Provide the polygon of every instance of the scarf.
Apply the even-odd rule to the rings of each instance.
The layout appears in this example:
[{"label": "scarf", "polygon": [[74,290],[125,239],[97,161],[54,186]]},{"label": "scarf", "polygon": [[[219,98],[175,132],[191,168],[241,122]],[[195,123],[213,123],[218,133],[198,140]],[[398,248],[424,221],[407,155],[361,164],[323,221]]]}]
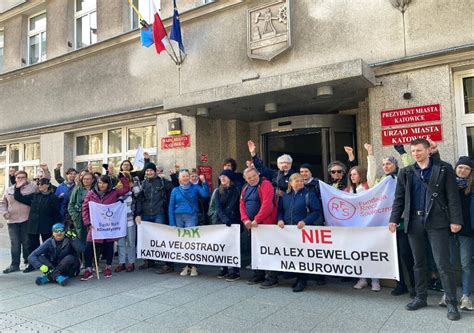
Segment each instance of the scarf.
[{"label": "scarf", "polygon": [[465,178],[456,177],[456,182],[459,188],[463,188],[467,187],[467,179]]}]

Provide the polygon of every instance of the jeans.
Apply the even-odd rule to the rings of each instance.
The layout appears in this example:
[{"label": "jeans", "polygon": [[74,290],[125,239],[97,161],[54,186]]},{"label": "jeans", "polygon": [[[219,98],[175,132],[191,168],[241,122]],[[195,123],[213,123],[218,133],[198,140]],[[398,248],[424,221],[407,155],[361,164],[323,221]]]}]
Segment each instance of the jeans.
[{"label": "jeans", "polygon": [[181,228],[183,228],[194,227],[198,225],[198,218],[196,214],[175,214],[176,227]]},{"label": "jeans", "polygon": [[451,235],[450,240],[450,260],[453,267],[460,263],[462,270],[462,287],[463,295],[470,296],[473,279],[473,264],[472,257],[474,249],[474,238],[465,236],[457,235]]},{"label": "jeans", "polygon": [[29,253],[31,253],[35,250],[40,246],[40,236],[43,243],[49,238],[53,235],[50,233],[46,233],[48,234],[28,234],[29,248]]},{"label": "jeans", "polygon": [[143,215],[141,216],[141,220],[144,221],[152,222],[160,224],[165,224],[165,218],[164,214],[159,214],[155,215]]},{"label": "jeans", "polygon": [[409,229],[408,238],[413,254],[415,266],[414,267],[416,290],[416,297],[426,300],[428,283],[427,270],[428,263],[426,249],[430,244],[433,255],[440,277],[441,282],[446,294],[446,303],[457,304],[455,277],[450,261],[449,248],[449,229],[425,229],[422,223],[418,219],[423,219],[423,216],[412,216],[410,222],[413,226]]},{"label": "jeans", "polygon": [[128,258],[128,263],[134,264],[136,259],[136,235],[137,231],[136,226],[137,225],[127,226],[127,235],[117,241],[119,261],[119,264],[125,264]]},{"label": "jeans", "polygon": [[20,223],[8,223],[8,230],[11,246],[11,266],[16,267],[20,267],[20,258],[23,248],[23,256],[24,262],[26,262],[29,254],[29,246],[27,228],[27,221]]},{"label": "jeans", "polygon": [[[106,261],[106,265],[110,266],[112,264],[114,252],[114,242],[105,242],[101,243],[95,243],[96,249],[98,254],[98,248],[102,248],[102,254],[104,258],[105,256]],[[87,242],[84,255],[85,259],[85,267],[92,267],[93,263],[92,264],[94,254],[93,249],[93,243],[91,242]]]}]

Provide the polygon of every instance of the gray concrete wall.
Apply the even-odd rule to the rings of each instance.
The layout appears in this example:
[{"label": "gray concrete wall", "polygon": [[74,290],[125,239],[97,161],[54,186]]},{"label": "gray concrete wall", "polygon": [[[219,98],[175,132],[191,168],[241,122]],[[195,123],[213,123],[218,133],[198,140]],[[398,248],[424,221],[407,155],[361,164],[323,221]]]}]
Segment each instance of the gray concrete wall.
[{"label": "gray concrete wall", "polygon": [[[467,22],[473,3],[469,1],[453,1],[448,10],[439,10],[446,1],[413,2],[405,14],[406,27],[410,27],[410,34],[404,33],[402,14],[385,0],[341,1],[302,1],[293,1],[292,20],[294,45],[292,50],[270,62],[250,60],[247,56],[246,45],[246,9],[266,1],[250,1],[188,22],[182,17],[183,35],[188,56],[179,73],[166,54],[156,55],[153,48],[147,49],[140,46],[138,39],[88,55],[84,50],[77,51],[80,58],[27,74],[0,81],[0,117],[5,120],[0,127],[2,132],[78,119],[156,104],[166,97],[239,82],[244,74],[250,71],[256,72],[262,77],[295,71],[361,57],[367,64],[401,57],[405,54],[404,34],[409,55],[472,42],[472,27],[468,24],[454,24],[452,16],[456,11],[458,22]],[[21,19],[17,17],[5,23],[5,68],[10,69],[18,67],[22,52],[15,42],[21,37],[16,28]],[[110,23],[116,25],[104,35],[110,36],[124,28],[116,20],[121,11],[118,4],[114,9],[115,17]],[[13,111],[17,114],[16,120],[5,116]],[[449,36],[432,32],[449,30]],[[42,117],[30,117],[33,110]],[[59,53],[59,44],[54,48],[54,54]],[[105,11],[100,1],[98,11]],[[423,47],[419,42],[423,37],[426,42]],[[55,35],[64,36],[64,31],[59,31]],[[416,26],[414,22],[427,22]],[[36,96],[26,100],[23,96]],[[92,51],[98,46],[94,45],[88,51]],[[76,57],[71,52],[68,57]]]},{"label": "gray concrete wall", "polygon": [[[74,1],[68,0],[48,0],[46,9],[47,21],[47,58],[53,58],[64,54],[72,50],[74,46]],[[71,43],[72,47],[67,46],[69,41]]]}]

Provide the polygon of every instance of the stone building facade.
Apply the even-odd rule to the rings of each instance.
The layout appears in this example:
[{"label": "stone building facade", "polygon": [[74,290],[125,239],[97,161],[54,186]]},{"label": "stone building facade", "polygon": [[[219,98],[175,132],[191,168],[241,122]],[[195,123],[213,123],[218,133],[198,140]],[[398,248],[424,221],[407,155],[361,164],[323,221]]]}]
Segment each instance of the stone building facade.
[{"label": "stone building facade", "polygon": [[[355,146],[360,163],[365,163],[364,142],[372,142],[377,160],[395,151],[388,143],[416,134],[437,138],[443,159],[453,162],[460,155],[474,155],[474,2],[470,0],[391,0],[264,0],[178,0],[183,38],[187,56],[178,68],[164,52],[158,56],[153,48],[141,47],[136,20],[126,0],[29,0],[0,13],[0,190],[8,183],[8,168],[25,169],[34,175],[40,162],[53,166],[58,162],[81,169],[91,161],[97,169],[104,162],[116,162],[134,155],[139,144],[165,169],[201,166],[216,179],[224,157],[235,157],[241,170],[249,156],[246,146],[249,137],[259,143],[261,156],[271,165],[282,152],[291,153],[297,165],[308,161],[315,164],[318,177],[327,178],[326,165],[333,159],[344,159],[343,145]],[[167,30],[172,24],[172,0],[155,1]],[[181,120],[181,137],[169,135],[169,119]],[[134,1],[143,12],[150,12],[150,0]],[[176,148],[167,143],[175,141],[181,142]]]}]

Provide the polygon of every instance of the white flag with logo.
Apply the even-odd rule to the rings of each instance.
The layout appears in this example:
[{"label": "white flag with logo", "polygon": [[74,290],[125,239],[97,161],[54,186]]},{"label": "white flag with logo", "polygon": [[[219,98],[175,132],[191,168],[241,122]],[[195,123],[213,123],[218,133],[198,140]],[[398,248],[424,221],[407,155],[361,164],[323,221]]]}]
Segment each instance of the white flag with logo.
[{"label": "white flag with logo", "polygon": [[140,145],[137,149],[137,151],[135,157],[134,164],[137,168],[138,169],[143,169],[145,161],[144,160],[144,151],[142,147]]},{"label": "white flag with logo", "polygon": [[127,232],[127,213],[126,204],[120,201],[116,203],[107,205],[93,202],[89,202],[89,206],[91,222],[93,227],[92,232],[92,237],[94,240],[113,239],[125,237]]},{"label": "white flag with logo", "polygon": [[386,226],[388,225],[394,199],[396,186],[396,179],[391,177],[386,177],[383,181],[367,191],[355,194],[342,191],[335,188],[320,181],[321,197],[326,225],[331,226],[360,227],[364,227]]}]

